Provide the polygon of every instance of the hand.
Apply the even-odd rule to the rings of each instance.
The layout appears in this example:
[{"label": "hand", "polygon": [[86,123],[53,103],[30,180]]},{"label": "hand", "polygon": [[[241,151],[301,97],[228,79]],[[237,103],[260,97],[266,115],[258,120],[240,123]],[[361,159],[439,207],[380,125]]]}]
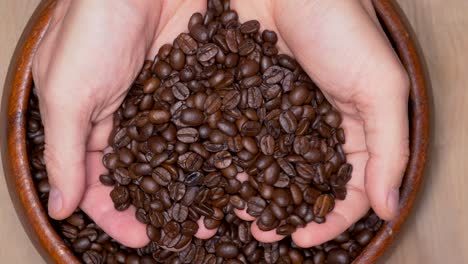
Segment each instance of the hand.
[{"label": "hand", "polygon": [[[407,75],[380,26],[370,0],[354,0],[344,1],[338,0],[320,1],[302,0],[284,1],[280,0],[240,1],[233,0],[230,5],[238,12],[241,22],[257,18],[264,29],[269,29],[278,32],[280,52],[292,54],[322,90],[327,98],[343,115],[343,126],[347,138],[344,147],[348,160],[353,166],[353,176],[347,186],[348,194],[344,201],[337,201],[334,209],[327,217],[326,223],[322,224],[311,223],[292,234],[293,242],[302,247],[309,247],[320,244],[334,238],[366,214],[371,206],[380,217],[386,220],[392,219],[398,212],[399,189],[409,154],[407,106],[409,84]],[[251,232],[257,240],[265,242],[277,241],[283,238],[274,231],[262,232],[254,223]],[[237,213],[244,220],[255,220],[244,211]]]},{"label": "hand", "polygon": [[[78,205],[108,234],[125,245],[132,247],[141,247],[148,243],[145,226],[136,220],[134,207],[122,212],[116,211],[109,195],[111,188],[103,185],[99,182],[99,175],[106,172],[102,164],[102,151],[107,147],[108,138],[113,126],[113,114],[119,107],[143,64],[145,57],[152,59],[161,45],[169,43],[181,32],[185,30],[190,16],[195,12],[203,12],[206,7],[205,1],[172,1],[140,0],[136,1],[90,0],[57,0],[57,7],[33,62],[33,74],[39,97],[45,132],[45,159],[51,186],[48,205],[49,215],[56,219],[63,219],[71,215]],[[213,233],[201,227],[197,236],[202,238]]]}]

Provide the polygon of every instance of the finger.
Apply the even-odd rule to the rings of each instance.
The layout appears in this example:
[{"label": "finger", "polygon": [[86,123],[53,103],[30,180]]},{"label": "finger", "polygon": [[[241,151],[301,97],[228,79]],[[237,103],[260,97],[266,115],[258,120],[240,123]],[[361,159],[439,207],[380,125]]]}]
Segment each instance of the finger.
[{"label": "finger", "polygon": [[[241,219],[245,221],[252,221],[256,218],[247,213],[247,208],[242,209],[244,210],[236,209],[235,207],[234,211],[238,218],[239,217]],[[236,179],[240,181],[241,183],[248,180],[249,176],[247,173],[243,172],[236,174]]]},{"label": "finger", "polygon": [[264,231],[260,230],[257,224],[257,221],[256,221],[252,223],[251,227],[251,231],[252,235],[257,241],[265,243],[273,243],[281,240],[286,236],[279,235],[276,233],[276,229],[275,229],[268,231]]},{"label": "finger", "polygon": [[[369,159],[366,170],[366,190],[370,199],[373,208],[380,217],[386,220],[391,220],[398,213],[399,190],[406,166],[409,155],[408,118],[407,107],[407,99],[408,95],[404,92],[396,92],[376,97],[366,105],[360,108],[365,120],[365,127],[366,143],[369,154]],[[397,77],[392,80],[385,80],[383,85],[392,85],[391,89],[407,91],[407,81],[402,77]]]},{"label": "finger", "polygon": [[196,237],[200,239],[208,239],[214,236],[216,233],[218,229],[217,228],[213,229],[208,229],[204,224],[204,216],[202,216],[197,222],[199,228],[195,236]]},{"label": "finger", "polygon": [[350,227],[354,223],[364,216],[369,209],[369,202],[364,191],[364,181],[365,165],[368,157],[365,152],[348,154],[348,162],[353,165],[353,171],[352,178],[347,185],[347,197],[344,201],[336,200],[335,208],[326,217],[326,222],[322,224],[318,224],[314,222],[309,223],[303,228],[298,228],[292,235],[293,241],[300,247],[306,248],[318,245],[333,239]]},{"label": "finger", "polygon": [[132,206],[126,210],[121,212],[116,210],[110,196],[112,188],[101,184],[98,179],[101,174],[106,173],[106,169],[102,165],[102,152],[89,152],[86,157],[88,186],[83,199],[80,205],[81,209],[91,217],[96,223],[100,227],[113,238],[126,246],[134,248],[142,247],[150,243],[146,233],[146,226],[137,220],[135,216],[135,208]]},{"label": "finger", "polygon": [[236,216],[245,221],[254,221],[256,218],[247,213],[247,208],[246,208],[242,210],[238,209],[234,209],[234,214],[235,212]]},{"label": "finger", "polygon": [[41,106],[41,111],[44,117],[45,147],[44,156],[46,165],[49,175],[49,180],[51,187],[48,204],[49,215],[53,218],[59,220],[68,217],[77,207],[83,195],[85,182],[85,151],[86,141],[89,131],[89,125],[88,114],[74,104],[70,105],[62,101],[62,98],[41,98],[40,102]]}]

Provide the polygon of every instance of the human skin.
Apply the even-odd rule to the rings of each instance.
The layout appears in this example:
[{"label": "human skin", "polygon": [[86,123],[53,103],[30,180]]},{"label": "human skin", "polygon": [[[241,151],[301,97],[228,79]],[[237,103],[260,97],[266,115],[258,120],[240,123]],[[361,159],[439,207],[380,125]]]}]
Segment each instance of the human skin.
[{"label": "human skin", "polygon": [[[38,92],[45,133],[45,158],[51,189],[48,207],[50,216],[56,219],[66,219],[78,205],[107,233],[125,245],[132,247],[141,247],[148,243],[145,226],[135,219],[133,207],[123,212],[116,211],[109,196],[110,188],[99,183],[99,175],[106,172],[101,161],[112,126],[112,115],[117,110],[146,58],[153,58],[161,44],[170,43],[181,32],[186,30],[188,20],[192,13],[205,11],[206,2],[201,0],[191,1],[176,0],[164,1],[60,0],[50,25],[33,61],[33,75]],[[322,243],[333,238],[359,219],[372,207],[381,218],[390,221],[398,212],[398,191],[408,157],[408,123],[407,116],[408,80],[406,73],[380,27],[370,0],[289,1],[273,0],[259,0],[255,1],[233,0],[230,6],[237,11],[241,21],[258,19],[263,28],[278,32],[280,51],[294,56],[321,89],[331,104],[341,112],[346,136],[345,152],[349,163],[353,164],[353,177],[347,186],[348,195],[345,201],[338,201],[324,224],[311,223],[291,235],[297,246],[308,247]],[[254,223],[251,231],[258,241],[271,242],[283,239],[272,231],[262,233]],[[196,236],[208,239],[217,230],[208,230],[202,226]],[[238,211],[238,215],[245,220],[256,220],[245,212]]]}]

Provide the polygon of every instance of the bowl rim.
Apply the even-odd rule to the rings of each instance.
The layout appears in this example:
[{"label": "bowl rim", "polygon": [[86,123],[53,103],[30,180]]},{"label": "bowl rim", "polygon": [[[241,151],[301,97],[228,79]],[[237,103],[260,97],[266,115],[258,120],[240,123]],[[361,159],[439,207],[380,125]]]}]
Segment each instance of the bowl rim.
[{"label": "bowl rim", "polygon": [[[47,213],[41,204],[31,176],[26,145],[26,117],[28,101],[32,83],[32,59],[47,29],[56,0],[50,0],[41,2],[32,16],[19,41],[10,65],[5,84],[3,99],[8,98],[7,111],[1,115],[6,115],[7,127],[7,146],[2,146],[2,155],[9,192],[19,218],[30,239],[45,260],[50,263],[80,263],[53,228],[48,219]],[[384,223],[375,236],[353,263],[375,263],[394,239],[408,215],[414,203],[421,185],[428,155],[429,137],[429,111],[428,94],[423,66],[416,43],[413,39],[410,29],[401,11],[393,0],[372,0],[377,13],[388,30],[389,37],[393,40],[401,61],[409,74],[411,87],[409,100],[410,120],[410,156],[404,180],[400,192],[399,216],[394,220]]]}]

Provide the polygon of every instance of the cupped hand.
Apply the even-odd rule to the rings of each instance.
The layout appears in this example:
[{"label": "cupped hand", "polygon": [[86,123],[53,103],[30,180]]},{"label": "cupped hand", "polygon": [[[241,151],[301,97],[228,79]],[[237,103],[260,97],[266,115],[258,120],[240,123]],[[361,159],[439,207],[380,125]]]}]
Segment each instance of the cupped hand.
[{"label": "cupped hand", "polygon": [[[56,219],[65,219],[79,206],[108,234],[125,245],[132,247],[141,247],[148,243],[145,226],[136,220],[134,207],[121,213],[116,210],[109,196],[111,189],[99,183],[99,175],[106,172],[101,162],[103,150],[108,146],[108,138],[113,126],[113,114],[119,107],[142,66],[145,58],[152,58],[160,46],[173,40],[178,34],[186,29],[191,14],[195,12],[203,12],[206,7],[205,1],[164,1],[142,0],[137,1],[89,0],[62,0],[57,2],[56,9],[33,62],[33,74],[39,97],[45,132],[45,160],[51,186],[48,205],[49,215]],[[214,233],[201,227],[197,235],[202,238]]]},{"label": "cupped hand", "polygon": [[[288,1],[276,0],[245,1],[232,0],[231,7],[237,11],[241,22],[257,18],[264,29],[269,29],[278,32],[280,52],[293,55],[324,93],[330,103],[342,113],[346,142],[343,147],[347,155],[348,163],[353,165],[352,179],[347,185],[348,193],[345,201],[337,201],[334,210],[328,215],[325,224],[311,223],[292,234],[293,241],[300,247],[309,247],[320,244],[334,238],[366,214],[370,207],[383,219],[390,220],[398,214],[399,189],[409,154],[407,106],[409,86],[408,77],[379,24],[371,0],[337,0],[321,1],[299,0]],[[275,231],[262,232],[254,222],[252,226],[252,234],[258,241],[273,242],[282,239]],[[244,211],[240,211],[237,215],[246,220],[255,220]]]}]

